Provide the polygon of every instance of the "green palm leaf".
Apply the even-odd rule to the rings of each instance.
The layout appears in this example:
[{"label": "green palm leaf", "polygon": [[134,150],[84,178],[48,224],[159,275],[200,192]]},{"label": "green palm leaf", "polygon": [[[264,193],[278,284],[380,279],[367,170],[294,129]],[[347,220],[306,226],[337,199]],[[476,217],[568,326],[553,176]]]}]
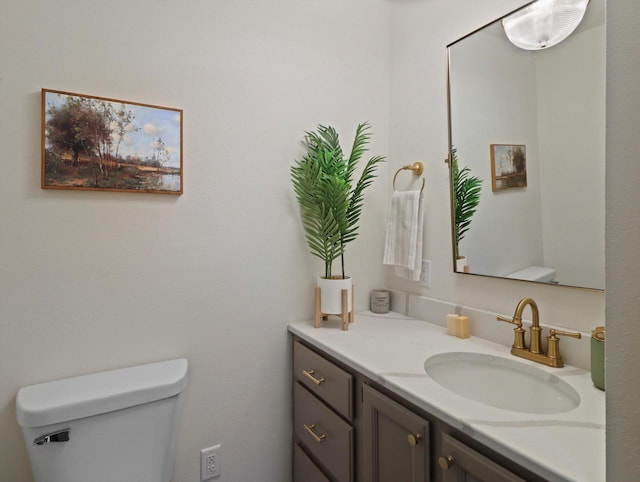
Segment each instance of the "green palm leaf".
[{"label": "green palm leaf", "polygon": [[459,254],[458,251],[459,243],[470,228],[472,218],[476,211],[480,201],[481,189],[483,180],[478,177],[471,175],[470,167],[459,168],[456,148],[452,148],[451,151],[453,181],[454,187],[454,229],[456,256]]},{"label": "green palm leaf", "polygon": [[322,259],[325,265],[325,276],[330,278],[332,264],[335,259],[341,257],[342,273],[344,278],[344,258],[345,246],[356,238],[359,220],[363,209],[364,191],[374,181],[377,165],[385,159],[381,156],[372,157],[365,166],[359,180],[354,185],[353,176],[360,160],[366,151],[366,147],[370,139],[369,123],[358,124],[349,159],[345,159],[337,131],[333,127],[319,125],[315,132],[305,132],[304,143],[306,154],[289,170],[301,213],[301,217],[307,243],[312,254]]}]

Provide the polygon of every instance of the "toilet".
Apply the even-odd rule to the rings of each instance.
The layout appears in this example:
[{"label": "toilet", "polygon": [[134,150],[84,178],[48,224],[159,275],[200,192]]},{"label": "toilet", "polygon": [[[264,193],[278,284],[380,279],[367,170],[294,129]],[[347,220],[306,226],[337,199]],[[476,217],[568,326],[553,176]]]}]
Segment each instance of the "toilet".
[{"label": "toilet", "polygon": [[537,266],[531,266],[507,275],[507,278],[541,282],[548,283],[555,283],[556,271],[552,268]]},{"label": "toilet", "polygon": [[186,359],[176,359],[48,382],[21,388],[16,396],[16,418],[22,429],[36,482],[171,482],[180,407],[181,394],[187,383],[188,363]]}]

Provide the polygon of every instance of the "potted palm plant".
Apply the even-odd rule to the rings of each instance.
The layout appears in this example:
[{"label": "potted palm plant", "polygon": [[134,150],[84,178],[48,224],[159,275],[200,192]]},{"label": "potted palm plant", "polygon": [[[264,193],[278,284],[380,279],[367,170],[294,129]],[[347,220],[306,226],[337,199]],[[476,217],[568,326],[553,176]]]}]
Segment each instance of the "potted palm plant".
[{"label": "potted palm plant", "polygon": [[[299,206],[306,240],[311,254],[321,259],[324,264],[324,274],[317,279],[321,292],[321,302],[320,311],[323,315],[332,314],[343,314],[341,293],[343,289],[348,289],[348,312],[352,313],[352,281],[345,273],[345,247],[356,239],[364,200],[364,190],[373,182],[378,164],[384,161],[383,156],[373,156],[366,163],[359,178],[355,180],[355,172],[370,140],[370,123],[366,122],[357,126],[350,154],[346,155],[341,147],[338,133],[333,127],[320,125],[315,131],[305,133],[303,143],[307,153],[290,168],[291,179]],[[340,274],[333,274],[333,263],[340,258]]]},{"label": "potted palm plant", "polygon": [[465,234],[470,228],[472,218],[476,211],[480,201],[481,187],[483,180],[476,176],[472,176],[470,168],[466,166],[460,170],[457,157],[457,149],[452,147],[451,152],[453,186],[454,192],[453,200],[454,204],[454,233],[456,264],[456,270],[465,272],[468,271],[468,265],[465,256],[461,255],[459,251],[459,245]]}]

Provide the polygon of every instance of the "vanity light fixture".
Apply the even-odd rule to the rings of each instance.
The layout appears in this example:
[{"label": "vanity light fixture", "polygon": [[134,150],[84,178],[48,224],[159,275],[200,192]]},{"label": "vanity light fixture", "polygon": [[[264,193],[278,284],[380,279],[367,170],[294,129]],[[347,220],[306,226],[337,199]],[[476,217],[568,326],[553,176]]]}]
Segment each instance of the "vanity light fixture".
[{"label": "vanity light fixture", "polygon": [[502,19],[502,25],[508,38],[515,46],[527,50],[539,50],[551,47],[566,39],[578,26],[583,19],[589,0],[538,0]]}]

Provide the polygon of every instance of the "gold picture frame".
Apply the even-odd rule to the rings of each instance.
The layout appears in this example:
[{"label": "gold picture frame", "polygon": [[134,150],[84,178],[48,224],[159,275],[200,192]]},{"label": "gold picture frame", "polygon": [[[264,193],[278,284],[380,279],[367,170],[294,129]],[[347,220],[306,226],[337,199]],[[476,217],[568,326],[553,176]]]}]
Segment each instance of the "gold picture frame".
[{"label": "gold picture frame", "polygon": [[179,109],[54,90],[42,89],[41,156],[41,188],[48,189],[99,191],[112,191],[179,195],[183,193],[183,164],[182,141],[183,110]]},{"label": "gold picture frame", "polygon": [[490,144],[492,187],[493,192],[507,189],[518,188],[522,188],[527,186],[526,151],[526,145],[508,144]]}]

